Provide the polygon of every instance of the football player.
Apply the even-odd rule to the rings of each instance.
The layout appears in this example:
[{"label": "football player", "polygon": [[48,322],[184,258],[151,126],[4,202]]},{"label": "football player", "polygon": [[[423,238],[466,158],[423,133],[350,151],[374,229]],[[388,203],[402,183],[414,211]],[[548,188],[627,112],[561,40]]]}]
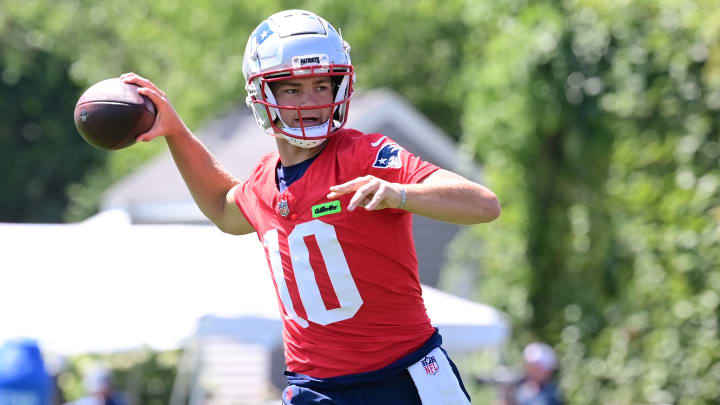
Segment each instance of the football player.
[{"label": "football player", "polygon": [[251,34],[244,53],[243,70],[248,95],[247,102],[260,129],[276,138],[277,152],[264,156],[243,182],[226,171],[188,129],[172,107],[164,93],[148,80],[131,73],[123,75],[124,81],[142,86],[139,92],[151,98],[159,110],[153,128],[138,138],[142,142],[164,135],[174,159],[198,206],[221,230],[234,234],[256,232],[264,247],[280,304],[288,383],[282,395],[284,404],[468,404],[470,399],[451,360],[441,346],[440,332],[430,324],[422,298],[411,226],[412,213],[458,224],[472,224],[492,221],[501,214],[497,197],[487,188],[418,158],[383,134],[366,134],[345,127],[355,78],[348,45],[334,27],[314,13],[290,9],[268,17]]}]

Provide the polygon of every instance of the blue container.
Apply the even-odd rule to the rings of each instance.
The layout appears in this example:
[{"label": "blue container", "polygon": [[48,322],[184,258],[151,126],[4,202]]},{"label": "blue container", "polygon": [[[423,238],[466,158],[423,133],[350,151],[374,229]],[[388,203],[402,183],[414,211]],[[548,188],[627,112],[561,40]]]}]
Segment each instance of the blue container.
[{"label": "blue container", "polygon": [[47,373],[40,349],[34,340],[26,339],[10,340],[0,347],[0,405],[48,405],[51,399],[50,395],[51,380]]}]

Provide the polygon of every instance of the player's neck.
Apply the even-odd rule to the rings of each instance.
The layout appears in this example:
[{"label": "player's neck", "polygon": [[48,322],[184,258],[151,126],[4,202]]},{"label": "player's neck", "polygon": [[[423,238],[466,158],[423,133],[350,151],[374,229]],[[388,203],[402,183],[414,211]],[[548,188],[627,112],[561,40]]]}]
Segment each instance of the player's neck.
[{"label": "player's neck", "polygon": [[302,148],[292,145],[286,140],[280,137],[276,137],[276,141],[281,163],[284,167],[295,165],[313,157],[319,153],[325,147],[325,142],[313,148]]}]

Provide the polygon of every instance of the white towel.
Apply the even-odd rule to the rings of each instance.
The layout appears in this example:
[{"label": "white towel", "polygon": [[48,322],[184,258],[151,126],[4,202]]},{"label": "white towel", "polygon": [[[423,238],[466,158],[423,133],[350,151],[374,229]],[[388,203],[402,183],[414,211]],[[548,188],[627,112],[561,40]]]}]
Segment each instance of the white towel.
[{"label": "white towel", "polygon": [[415,384],[423,405],[469,405],[470,403],[462,389],[459,381],[453,372],[448,359],[444,352],[438,347],[433,350],[418,362],[407,368]]}]

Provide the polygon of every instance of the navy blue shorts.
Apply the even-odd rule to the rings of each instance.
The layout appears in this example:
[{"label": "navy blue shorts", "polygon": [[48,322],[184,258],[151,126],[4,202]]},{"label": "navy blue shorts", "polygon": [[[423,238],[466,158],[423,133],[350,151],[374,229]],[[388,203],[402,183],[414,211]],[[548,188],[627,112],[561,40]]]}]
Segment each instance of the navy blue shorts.
[{"label": "navy blue shorts", "polygon": [[[288,385],[282,393],[282,403],[288,405],[422,405],[416,386],[407,369],[411,365],[419,361],[432,350],[441,345],[442,339],[437,330],[429,340],[419,349],[388,366],[372,372],[323,379],[319,379],[304,375],[285,371],[288,381]],[[457,368],[448,357],[452,370],[469,402],[470,398],[464,387]]]}]

